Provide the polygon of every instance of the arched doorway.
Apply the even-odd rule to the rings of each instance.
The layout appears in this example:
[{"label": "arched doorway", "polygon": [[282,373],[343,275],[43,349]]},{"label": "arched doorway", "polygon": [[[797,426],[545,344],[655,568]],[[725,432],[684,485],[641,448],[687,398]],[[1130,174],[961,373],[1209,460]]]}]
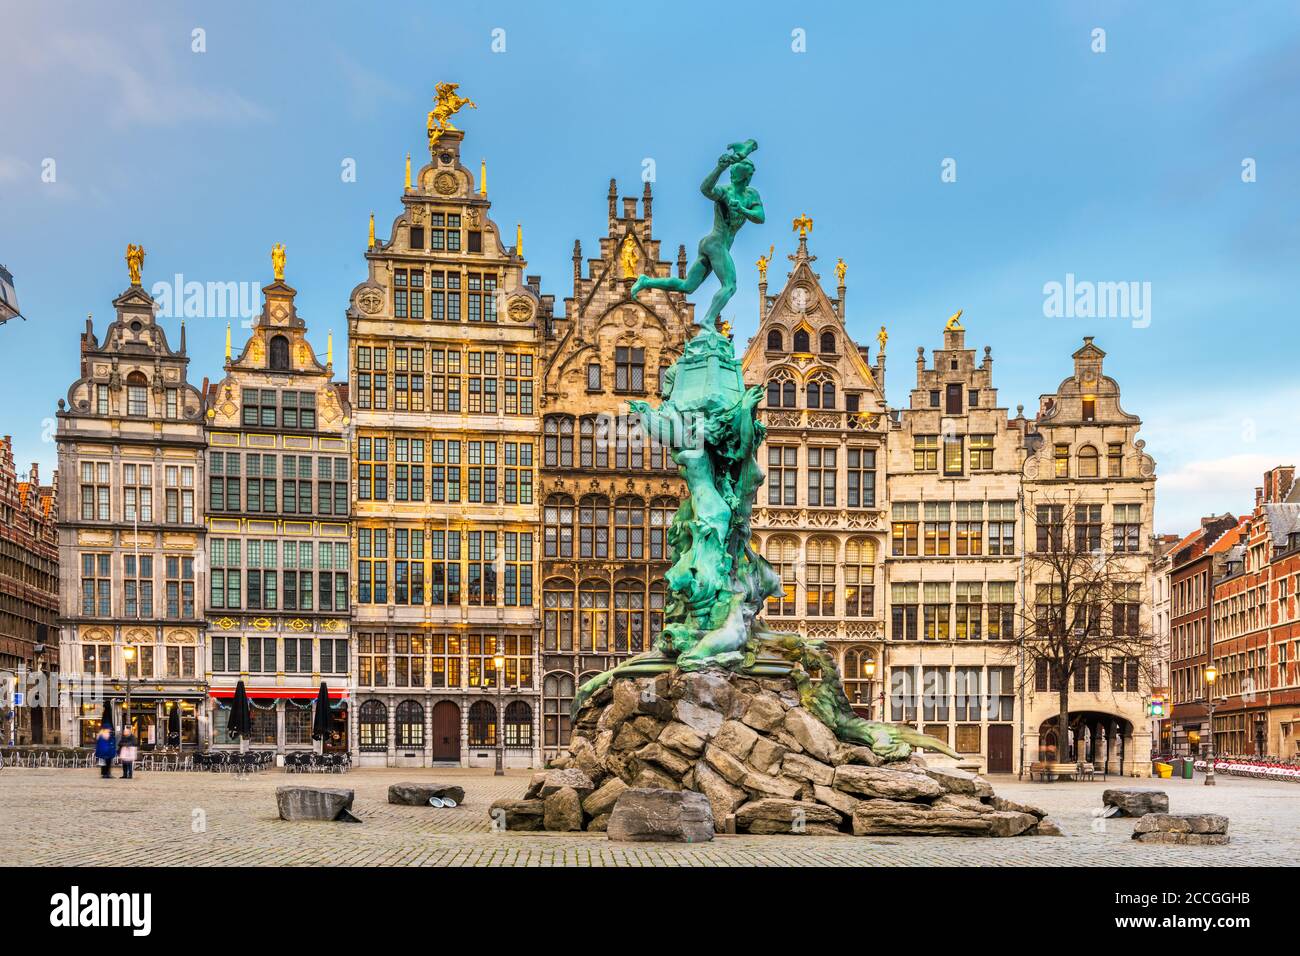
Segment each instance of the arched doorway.
[{"label": "arched doorway", "polygon": [[432,760],[459,762],[461,754],[460,739],[461,720],[459,707],[451,701],[441,701],[434,705],[432,713]]},{"label": "arched doorway", "polygon": [[1064,741],[1059,740],[1058,717],[1047,718],[1039,727],[1039,754],[1037,760],[1064,763],[1087,763],[1108,773],[1122,774],[1134,732],[1134,724],[1123,718],[1102,712],[1084,711],[1072,712],[1068,716],[1068,732]]}]

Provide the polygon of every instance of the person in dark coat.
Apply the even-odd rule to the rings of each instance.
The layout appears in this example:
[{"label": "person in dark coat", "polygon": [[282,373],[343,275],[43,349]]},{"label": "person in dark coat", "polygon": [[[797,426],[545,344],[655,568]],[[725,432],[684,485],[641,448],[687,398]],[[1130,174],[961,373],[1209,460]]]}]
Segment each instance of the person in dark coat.
[{"label": "person in dark coat", "polygon": [[138,751],[138,742],[133,727],[128,724],[122,737],[119,752],[122,770],[121,779],[133,779],[133,765],[136,759]]},{"label": "person in dark coat", "polygon": [[101,770],[101,777],[106,779],[111,777],[111,766],[116,753],[116,746],[111,731],[104,726],[97,737],[95,747],[95,759]]}]

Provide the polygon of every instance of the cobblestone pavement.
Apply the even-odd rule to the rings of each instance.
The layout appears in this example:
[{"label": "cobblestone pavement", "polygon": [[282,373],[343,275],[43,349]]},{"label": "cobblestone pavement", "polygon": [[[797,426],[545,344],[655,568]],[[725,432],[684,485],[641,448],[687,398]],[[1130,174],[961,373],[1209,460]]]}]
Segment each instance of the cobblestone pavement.
[{"label": "cobblestone pavement", "polygon": [[[97,770],[33,770],[8,768],[0,772],[0,857],[6,865],[225,865],[728,866],[779,865],[892,866],[1156,865],[1160,866],[1295,865],[1300,859],[1300,785],[1220,777],[1217,788],[1206,788],[1197,780],[1028,783],[1009,778],[991,778],[999,795],[1047,808],[1068,836],[1000,839],[719,835],[712,843],[692,846],[611,843],[602,835],[493,832],[486,810],[495,798],[521,796],[530,772],[514,770],[502,779],[482,770],[356,770],[344,775],[291,775],[272,770],[244,778],[214,773],[137,773],[136,781],[100,780]],[[1148,846],[1131,841],[1132,819],[1092,817],[1104,788],[1118,785],[1157,786],[1169,792],[1172,812],[1220,812],[1229,815],[1232,843],[1223,847]],[[354,788],[354,811],[365,823],[288,823],[277,820],[274,787],[293,783]],[[454,811],[388,805],[387,785],[402,780],[436,780],[464,786],[466,801]]]}]

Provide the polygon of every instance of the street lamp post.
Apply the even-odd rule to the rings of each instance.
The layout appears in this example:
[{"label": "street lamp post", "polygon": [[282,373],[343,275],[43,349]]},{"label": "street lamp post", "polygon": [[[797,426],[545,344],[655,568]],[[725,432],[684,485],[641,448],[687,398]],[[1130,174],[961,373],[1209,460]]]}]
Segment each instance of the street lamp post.
[{"label": "street lamp post", "polygon": [[503,701],[505,656],[501,653],[497,653],[493,659],[496,672],[496,680],[498,692],[496,756],[494,776],[504,776],[503,755],[504,744],[503,731],[504,726],[502,709]]},{"label": "street lamp post", "polygon": [[1217,669],[1211,664],[1204,669],[1204,677],[1207,689],[1207,704],[1209,728],[1209,748],[1204,785],[1211,786],[1216,786],[1214,762],[1214,729],[1213,722],[1216,703],[1214,695],[1214,685],[1217,678]]},{"label": "street lamp post", "polygon": [[131,666],[136,657],[136,648],[129,643],[124,646],[123,655],[126,667],[126,681],[125,718],[123,724],[123,737],[131,725],[131,705],[132,687]]},{"label": "street lamp post", "polygon": [[[868,658],[863,667],[864,672],[868,680],[868,692],[869,710],[875,708],[869,705],[874,705],[874,677],[877,665],[874,658]],[[884,720],[883,711],[883,694],[882,696],[882,714],[880,719]]]}]

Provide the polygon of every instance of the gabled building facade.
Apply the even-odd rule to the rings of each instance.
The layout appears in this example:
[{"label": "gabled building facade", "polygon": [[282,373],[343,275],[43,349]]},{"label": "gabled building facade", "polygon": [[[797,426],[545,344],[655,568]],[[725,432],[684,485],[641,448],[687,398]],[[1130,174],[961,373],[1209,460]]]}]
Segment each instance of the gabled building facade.
[{"label": "gabled building facade", "polygon": [[[1124,628],[1124,634],[1150,636],[1154,633],[1149,572],[1153,557],[1155,463],[1137,436],[1142,420],[1121,408],[1119,384],[1103,372],[1105,353],[1087,336],[1082,347],[1073,353],[1074,372],[1054,392],[1041,396],[1038,414],[1029,427],[1030,453],[1024,465],[1025,551],[1030,556],[1022,591],[1025,613],[1032,613],[1044,590],[1054,587],[1043,563],[1032,559],[1061,528],[1071,529],[1077,550],[1103,553],[1118,593],[1120,583],[1128,590],[1112,604],[1110,619],[1098,623],[1102,627]],[[1151,734],[1145,708],[1151,692],[1152,661],[1129,657],[1100,660],[1076,675],[1070,693],[1072,749],[1078,759],[1128,775],[1150,775]],[[1056,739],[1059,701],[1046,666],[1025,678],[1024,760],[1060,760],[1069,744]]]},{"label": "gabled building facade", "polygon": [[[657,401],[664,371],[679,357],[694,328],[693,305],[680,293],[646,289],[633,302],[628,294],[638,274],[668,275],[674,264],[662,258],[660,241],[654,237],[651,186],[645,184],[639,215],[637,197],[619,199],[616,182],[611,179],[608,195],[607,233],[599,239],[597,254],[584,259],[580,241],[573,249],[573,292],[565,301],[565,314],[542,326],[540,400],[542,439],[540,468],[541,532],[541,695],[543,756],[552,756],[568,744],[572,695],[583,681],[650,647],[663,622],[669,549],[667,531],[685,490],[669,451],[644,435],[627,405],[629,400]],[[685,274],[685,249],[678,247],[677,271]]]},{"label": "gabled building facade", "polygon": [[509,237],[492,218],[484,163],[479,179],[460,161],[464,132],[450,128],[437,136],[427,164],[406,181],[400,212],[377,240],[373,234],[366,255],[367,277],[353,289],[348,310],[350,381],[354,412],[355,576],[355,673],[358,692],[354,745],[360,763],[396,766],[493,765],[499,742],[510,767],[539,764],[536,538],[538,518],[540,335],[554,307],[534,276],[526,276],[520,227]]},{"label": "gabled building facade", "polygon": [[1021,411],[1011,420],[993,384],[991,347],[980,357],[966,343],[959,312],[943,329],[943,342],[927,365],[924,348],[917,348],[915,388],[890,424],[887,472],[890,513],[887,610],[889,626],[884,658],[888,669],[889,720],[916,724],[989,772],[1013,772],[1021,769],[1018,730],[1020,715],[1016,657],[1008,652],[1018,632],[1023,521],[1019,503],[1027,422]]},{"label": "gabled building facade", "polygon": [[80,375],[59,403],[57,418],[60,597],[60,661],[64,677],[76,679],[60,696],[61,732],[65,745],[89,745],[99,730],[105,699],[111,702],[114,725],[120,732],[129,714],[144,748],[163,744],[172,707],[180,708],[182,745],[202,745],[208,738],[202,712],[205,698],[205,539],[206,480],[202,395],[187,379],[189,363],[182,323],[178,349],[173,350],[157,317],[158,306],[141,285],[142,248],[128,247],[131,285],[112,302],[116,313],[100,342],[88,317],[80,346]]},{"label": "gabled building facade", "polygon": [[783,581],[783,593],[767,601],[766,616],[769,627],[825,641],[835,654],[849,699],[861,715],[880,717],[880,674],[868,675],[879,659],[884,630],[884,564],[886,539],[885,448],[888,422],[883,392],[883,327],[875,366],[869,363],[869,348],[857,344],[849,333],[846,312],[845,264],[837,262],[835,296],[825,292],[806,239],[812,222],[803,216],[796,223],[798,242],[783,287],[768,295],[768,258],[759,261],[759,328],[741,358],[745,381],[767,389],[758,416],[768,431],[762,456],[767,481],[759,490],[752,522],[756,550],[766,557]]},{"label": "gabled building facade", "polygon": [[334,711],[325,751],[346,751],[349,741],[347,688],[351,665],[349,425],[351,412],[344,385],[334,382],[331,349],[321,364],[306,337],[307,327],[295,308],[296,291],[284,281],[282,247],[273,251],[276,279],[262,289],[264,303],[238,356],[232,355],[228,336],[224,379],[209,387],[206,404],[208,496],[207,526],[209,718],[214,746],[236,746],[227,733],[230,700],[242,679],[250,701],[253,746],[285,752],[312,749],[312,704],[322,681],[328,685]]}]

